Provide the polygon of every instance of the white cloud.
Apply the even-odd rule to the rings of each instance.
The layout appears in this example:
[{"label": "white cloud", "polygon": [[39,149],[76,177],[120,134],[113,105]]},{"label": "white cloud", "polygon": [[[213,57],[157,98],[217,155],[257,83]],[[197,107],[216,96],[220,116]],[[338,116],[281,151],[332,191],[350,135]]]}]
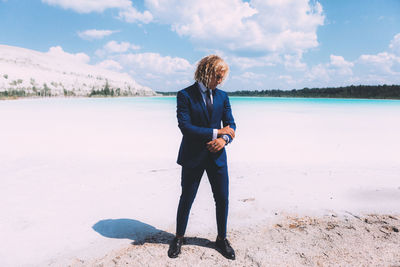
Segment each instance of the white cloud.
[{"label": "white cloud", "polygon": [[278,78],[279,80],[283,80],[286,84],[290,84],[291,85],[296,83],[296,82],[291,75],[279,75]]},{"label": "white cloud", "polygon": [[243,70],[245,69],[261,67],[267,67],[276,66],[282,64],[287,70],[294,71],[303,71],[307,69],[307,65],[302,61],[302,53],[301,52],[297,53],[287,54],[281,55],[277,53],[272,53],[266,56],[254,57],[225,56],[228,63]]},{"label": "white cloud", "polygon": [[233,79],[238,79],[244,81],[253,80],[263,78],[267,76],[265,74],[261,74],[253,72],[245,72],[241,74],[233,77]]},{"label": "white cloud", "polygon": [[318,46],[317,35],[317,28],[323,24],[325,19],[321,5],[317,1],[301,0],[292,1],[288,0],[251,0],[247,2],[240,0],[205,0],[201,1],[193,0],[180,1],[176,0],[145,0],[146,7],[153,14],[155,22],[169,24],[172,30],[181,36],[188,37],[196,46],[215,50],[224,51],[224,57],[228,63],[243,70],[251,68],[274,66],[281,64],[289,71],[303,71],[307,69],[307,65],[302,60],[303,53],[310,49]]},{"label": "white cloud", "polygon": [[135,72],[150,73],[155,74],[172,74],[189,72],[193,70],[193,65],[190,64],[186,59],[177,57],[163,56],[157,53],[130,53],[117,56],[118,61],[124,66],[128,66],[134,68]]},{"label": "white cloud", "polygon": [[393,53],[399,55],[400,57],[400,33],[396,34],[390,43],[389,47]]},{"label": "white cloud", "polygon": [[321,81],[327,83],[335,80],[339,78],[341,82],[345,82],[352,79],[354,63],[347,61],[341,56],[334,55],[330,55],[330,62],[325,64],[319,64],[313,67],[305,74],[306,80],[311,81]]},{"label": "white cloud", "polygon": [[327,83],[329,82],[331,77],[330,78],[329,70],[326,64],[319,64],[314,66],[313,66],[310,71],[308,71],[305,75],[306,80],[309,81],[321,81],[325,83]]},{"label": "white cloud", "polygon": [[373,64],[380,64],[378,65],[390,63],[395,57],[395,55],[386,52],[382,52],[375,55],[361,55],[360,57],[360,61]]},{"label": "white cloud", "polygon": [[302,57],[302,52],[298,52],[298,53],[291,54],[287,54],[283,56],[284,60],[284,65],[287,70],[296,70],[296,71],[300,70],[304,70],[308,67],[307,66],[304,62],[301,61]]},{"label": "white cloud", "polygon": [[382,52],[375,55],[362,55],[360,56],[358,61],[360,64],[364,64],[369,70],[372,73],[377,73],[393,75],[399,75],[400,73],[399,72],[395,70],[399,67],[400,63],[400,56],[386,52]]},{"label": "white cloud", "polygon": [[100,67],[102,67],[101,68],[113,70],[118,71],[122,70],[123,68],[119,63],[113,60],[105,60],[101,62],[96,65]]},{"label": "white cloud", "polygon": [[153,74],[154,73],[146,73],[144,77],[147,79],[151,79],[151,80],[155,79],[159,79],[163,77],[162,76]]},{"label": "white cloud", "polygon": [[297,83],[306,86],[317,86],[321,87],[332,86],[344,86],[352,84],[364,84],[368,85],[385,84],[400,84],[400,54],[398,54],[400,45],[400,34],[396,34],[388,46],[389,50],[374,54],[368,54],[360,55],[358,59],[353,61],[353,62],[345,60],[344,56],[330,55],[330,61],[327,63],[321,63],[316,65],[305,71],[304,78],[299,77]]},{"label": "white cloud", "polygon": [[192,82],[187,79],[183,79],[175,78],[177,79],[167,80],[165,83],[166,85],[171,86],[180,86],[181,88],[183,87],[187,87]]},{"label": "white cloud", "polygon": [[129,50],[136,50],[140,49],[140,46],[132,44],[128,42],[121,42],[119,43],[115,41],[109,41],[104,47],[108,52],[115,53],[121,53],[126,52]]},{"label": "white cloud", "polygon": [[350,62],[345,60],[342,56],[330,55],[330,65],[334,70],[335,68],[336,72],[335,74],[340,75],[351,75],[353,74],[352,69],[354,65],[354,63]]},{"label": "white cloud", "polygon": [[149,11],[139,12],[136,8],[132,6],[132,2],[129,0],[42,0],[42,2],[51,5],[55,6],[59,6],[65,9],[71,9],[79,13],[85,13],[98,12],[100,13],[107,9],[116,8],[114,9],[119,9],[119,18],[131,23],[136,22],[148,23],[152,21],[153,17]]},{"label": "white cloud", "polygon": [[118,42],[113,40],[106,43],[102,49],[100,49],[96,50],[95,54],[100,57],[103,57],[108,54],[119,53],[124,53],[130,50],[139,50],[140,48],[140,46],[127,42]]},{"label": "white cloud", "polygon": [[330,55],[330,64],[333,66],[340,68],[349,68],[354,66],[354,63],[347,61],[342,56]]},{"label": "white cloud", "polygon": [[[277,76],[274,72],[269,73],[264,67],[262,73],[257,68],[262,61],[257,61],[258,58],[249,58],[246,60],[240,59],[241,63],[243,62],[252,68],[251,72],[244,73],[240,75],[233,74],[235,82],[228,84],[237,87],[236,84],[243,87],[257,89],[257,82],[262,81],[262,88],[279,88],[283,89],[311,87],[347,86],[353,84],[375,85],[378,84],[400,84],[400,55],[395,53],[400,41],[400,34],[396,34],[390,43],[387,51],[374,54],[368,54],[360,55],[358,59],[351,61],[346,60],[343,56],[330,54],[329,61],[312,66],[305,66],[305,68],[290,68],[288,64],[300,62],[301,55],[291,54],[292,58],[285,55],[279,55],[275,61],[278,64],[285,67],[286,72],[281,70]],[[261,74],[266,74],[267,77],[257,76]]]},{"label": "white cloud", "polygon": [[89,40],[96,39],[101,39],[114,33],[119,31],[105,30],[90,29],[82,32],[78,32],[78,36],[83,39]]},{"label": "white cloud", "polygon": [[241,69],[245,69],[257,67],[274,66],[275,66],[280,63],[282,63],[282,60],[280,56],[276,53],[267,56],[257,57],[248,57],[230,56],[226,56],[226,61],[234,66],[239,68]]},{"label": "white cloud", "polygon": [[53,57],[61,58],[65,61],[71,61],[76,62],[87,63],[90,61],[90,57],[84,53],[79,53],[73,54],[65,52],[60,46],[54,46],[56,47],[51,47],[47,53],[46,54]]},{"label": "white cloud", "polygon": [[153,20],[153,16],[152,15],[149,11],[143,11],[145,12],[141,13],[131,6],[119,12],[119,18],[126,21],[126,22],[133,23],[138,21],[139,22],[148,23],[152,21]]},{"label": "white cloud", "polygon": [[190,63],[189,61],[183,58],[179,57],[164,56],[157,53],[126,53],[122,54],[110,54],[108,59],[118,62],[123,68],[123,70],[129,72],[133,78],[140,83],[151,87],[156,90],[167,91],[172,91],[182,89],[182,87],[190,85],[189,81],[193,81],[193,76],[195,65]]},{"label": "white cloud", "polygon": [[[256,86],[256,87],[253,88],[258,88],[262,87],[265,83],[264,82],[267,75],[260,73],[252,72],[249,71],[242,73],[239,75],[234,75],[232,78],[233,82],[237,85],[245,86],[245,88]],[[229,79],[228,81],[225,83],[229,83]]]},{"label": "white cloud", "polygon": [[55,6],[60,6],[65,9],[71,9],[77,12],[82,13],[98,12],[102,12],[106,9],[113,8],[124,9],[129,8],[132,4],[130,0],[74,0],[42,0],[42,2]]},{"label": "white cloud", "polygon": [[193,0],[182,1],[176,0],[146,0],[146,5],[158,21],[162,23],[170,24],[172,29],[181,36],[186,36],[198,43],[205,43],[209,46],[223,47],[233,51],[251,50],[256,51],[288,53],[303,51],[318,46],[316,31],[318,26],[323,25],[324,17],[321,6],[317,1],[313,4],[307,0],[286,1],[266,0],[252,0],[248,3],[241,0],[205,0],[201,1]]}]

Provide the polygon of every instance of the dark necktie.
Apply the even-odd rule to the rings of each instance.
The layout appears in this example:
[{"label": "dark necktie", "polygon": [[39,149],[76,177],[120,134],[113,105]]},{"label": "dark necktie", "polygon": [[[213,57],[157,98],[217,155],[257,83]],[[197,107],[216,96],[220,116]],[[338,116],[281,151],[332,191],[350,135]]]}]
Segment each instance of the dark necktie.
[{"label": "dark necktie", "polygon": [[206,94],[207,95],[206,98],[206,104],[209,116],[211,117],[212,116],[213,106],[211,100],[211,90],[209,89],[207,89]]}]

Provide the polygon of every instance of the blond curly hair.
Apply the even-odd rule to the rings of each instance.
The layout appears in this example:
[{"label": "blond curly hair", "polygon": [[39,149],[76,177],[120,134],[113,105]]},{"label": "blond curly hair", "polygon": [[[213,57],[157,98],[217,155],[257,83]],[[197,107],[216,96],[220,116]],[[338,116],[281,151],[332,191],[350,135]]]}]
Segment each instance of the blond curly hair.
[{"label": "blond curly hair", "polygon": [[197,81],[203,83],[208,89],[210,84],[212,77],[216,75],[221,72],[224,72],[224,76],[222,77],[222,81],[223,81],[227,78],[229,71],[229,67],[225,61],[220,57],[216,55],[210,55],[203,58],[198,62],[196,72],[195,70],[194,79]]}]

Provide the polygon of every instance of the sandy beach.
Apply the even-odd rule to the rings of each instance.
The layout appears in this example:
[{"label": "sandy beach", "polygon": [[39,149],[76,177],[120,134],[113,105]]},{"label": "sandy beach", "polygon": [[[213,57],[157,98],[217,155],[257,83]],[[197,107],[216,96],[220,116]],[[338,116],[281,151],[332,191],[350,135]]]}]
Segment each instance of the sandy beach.
[{"label": "sandy beach", "polygon": [[86,261],[77,258],[70,262],[68,266],[400,266],[400,235],[399,231],[400,223],[400,216],[382,215],[366,215],[361,217],[351,214],[340,215],[333,214],[320,217],[294,217],[287,215],[282,215],[271,221],[246,228],[234,229],[230,235],[232,243],[236,249],[237,257],[235,261],[225,259],[215,248],[213,235],[209,234],[204,237],[187,237],[179,259],[169,259],[166,255],[171,234],[163,231],[145,238],[139,242],[135,242],[120,249],[109,252],[105,256],[98,259]]},{"label": "sandy beach", "polygon": [[[118,99],[57,99],[2,101],[0,107],[2,117],[1,140],[6,140],[0,150],[1,176],[0,199],[0,233],[5,242],[0,245],[0,266],[267,266],[400,266],[400,206],[400,145],[398,141],[400,108],[397,102],[320,102],[279,100],[265,103],[260,100],[232,99],[234,114],[238,126],[237,137],[227,148],[230,178],[230,206],[228,224],[228,237],[237,253],[237,261],[226,260],[214,247],[216,228],[214,203],[207,179],[203,177],[190,217],[187,232],[187,242],[179,258],[172,260],[167,257],[168,244],[175,230],[175,218],[180,189],[180,167],[175,163],[181,136],[175,119],[175,100],[171,98],[122,98]],[[261,133],[262,139],[254,138],[254,131]]]}]

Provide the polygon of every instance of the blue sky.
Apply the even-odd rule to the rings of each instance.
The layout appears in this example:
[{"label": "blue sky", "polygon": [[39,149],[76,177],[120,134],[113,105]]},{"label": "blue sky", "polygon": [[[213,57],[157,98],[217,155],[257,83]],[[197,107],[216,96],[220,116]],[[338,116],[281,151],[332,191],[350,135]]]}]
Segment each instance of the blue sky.
[{"label": "blue sky", "polygon": [[0,44],[15,46],[46,52],[52,47],[59,46],[68,54],[84,53],[90,57],[90,64],[129,74],[140,83],[160,91],[175,91],[191,84],[196,62],[207,54],[216,53],[223,57],[231,67],[229,78],[222,87],[226,91],[241,90],[285,89],[366,84],[400,84],[400,0],[322,0],[318,1],[298,0],[221,0],[217,1],[211,0],[145,0],[139,1],[117,0],[0,0]]}]

